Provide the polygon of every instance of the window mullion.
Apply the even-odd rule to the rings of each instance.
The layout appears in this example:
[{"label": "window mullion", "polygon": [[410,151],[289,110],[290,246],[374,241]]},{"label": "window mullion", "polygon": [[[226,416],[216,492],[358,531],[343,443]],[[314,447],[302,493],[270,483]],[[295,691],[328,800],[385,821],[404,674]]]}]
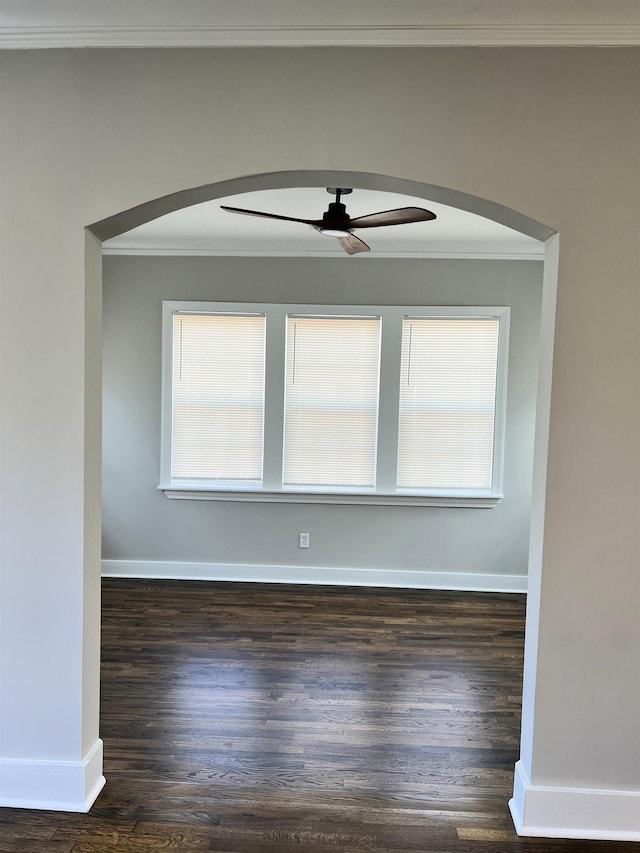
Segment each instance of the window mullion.
[{"label": "window mullion", "polygon": [[498,492],[502,490],[504,458],[504,446],[506,427],[506,404],[510,319],[510,309],[498,312],[496,316],[499,321],[498,354],[497,360],[496,375],[495,419],[492,476],[492,490]]},{"label": "window mullion", "polygon": [[265,392],[264,443],[263,468],[263,489],[267,491],[279,491],[282,487],[283,436],[284,422],[285,351],[286,339],[286,312],[269,310],[266,315],[266,347]]},{"label": "window mullion", "polygon": [[395,492],[397,461],[399,395],[398,378],[400,374],[402,327],[402,313],[385,309],[382,326],[380,390],[377,447],[376,491],[387,493]]}]

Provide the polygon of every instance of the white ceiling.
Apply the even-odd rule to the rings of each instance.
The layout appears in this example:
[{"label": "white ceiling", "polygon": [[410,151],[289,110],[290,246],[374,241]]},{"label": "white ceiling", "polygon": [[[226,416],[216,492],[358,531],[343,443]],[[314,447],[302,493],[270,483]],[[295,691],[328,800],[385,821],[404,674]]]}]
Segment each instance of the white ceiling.
[{"label": "white ceiling", "polygon": [[441,0],[245,0],[65,0],[0,0],[0,48],[238,46],[263,45],[292,46],[315,45],[393,46],[416,45],[502,46],[507,45],[619,45],[640,44],[640,2],[634,0]]},{"label": "white ceiling", "polygon": [[[316,187],[253,191],[194,205],[163,216],[103,243],[105,254],[304,256],[344,256],[336,239],[323,236],[307,225],[229,213],[221,210],[221,204],[301,218],[318,219],[333,199],[325,189]],[[360,257],[457,257],[538,259],[543,256],[543,243],[477,215],[425,199],[378,191],[355,189],[352,194],[342,197],[352,217],[399,207],[412,206],[425,207],[436,214],[437,220],[412,224],[362,230],[355,233],[371,246],[371,253]]]}]

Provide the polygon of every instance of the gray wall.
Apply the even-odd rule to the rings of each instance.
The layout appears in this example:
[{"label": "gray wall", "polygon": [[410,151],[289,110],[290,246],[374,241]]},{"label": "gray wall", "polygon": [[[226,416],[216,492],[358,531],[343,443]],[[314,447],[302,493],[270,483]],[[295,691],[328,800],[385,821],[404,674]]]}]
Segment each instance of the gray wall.
[{"label": "gray wall", "polygon": [[[104,466],[103,557],[108,560],[287,565],[526,576],[542,268],[542,262],[449,260],[353,259],[174,258],[106,256],[104,262]],[[158,489],[160,449],[161,307],[162,299],[393,304],[479,304],[511,306],[511,324],[504,489],[505,499],[494,509],[428,507],[342,506],[168,500]],[[311,532],[311,550],[298,549],[298,531]]]},{"label": "gray wall", "polygon": [[[493,203],[498,214],[513,209],[561,232],[556,306],[555,276],[548,262],[543,303],[540,416],[534,465],[534,532],[530,558],[522,745],[514,810],[535,835],[554,827],[560,836],[638,839],[639,708],[640,472],[640,287],[640,194],[640,50],[503,48],[496,49],[14,50],[0,51],[0,175],[0,339],[1,461],[0,522],[0,757],[0,803],[90,802],[102,768],[98,743],[99,555],[93,544],[101,510],[94,494],[98,463],[95,417],[101,406],[97,377],[100,259],[94,245],[86,252],[86,225],[189,187],[212,185],[212,196],[225,194],[221,183],[244,176],[315,170],[339,180],[347,169],[465,192]],[[346,80],[357,80],[357,99],[337,97]]]}]

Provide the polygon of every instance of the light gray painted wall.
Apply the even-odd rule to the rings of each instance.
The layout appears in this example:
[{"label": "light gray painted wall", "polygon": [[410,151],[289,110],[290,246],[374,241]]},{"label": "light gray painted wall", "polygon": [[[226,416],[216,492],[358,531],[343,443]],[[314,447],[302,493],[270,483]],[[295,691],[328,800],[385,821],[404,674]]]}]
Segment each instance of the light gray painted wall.
[{"label": "light gray painted wall", "polygon": [[[270,564],[525,575],[527,566],[538,338],[542,276],[542,262],[446,260],[356,259],[167,258],[106,256],[104,260],[104,468],[103,555],[104,559]],[[161,304],[163,299],[392,304],[479,304],[512,306],[504,490],[505,498],[495,509],[342,506],[186,501],[170,501],[159,491],[161,350]],[[298,549],[298,531],[310,531],[312,546],[308,552]]]},{"label": "light gray painted wall", "polygon": [[[91,545],[101,509],[93,497],[95,415],[101,404],[93,373],[99,258],[84,251],[86,225],[171,193],[250,175],[300,170],[357,171],[454,189],[491,201],[497,211],[515,210],[561,232],[557,300],[551,274],[545,287],[544,399],[550,397],[550,421],[539,425],[533,500],[538,523],[530,559],[521,770],[518,809],[535,835],[557,826],[559,835],[613,838],[617,829],[638,836],[640,584],[640,475],[640,338],[638,334],[640,247],[640,49],[503,49],[498,49],[14,50],[0,51],[1,131],[0,160],[0,334],[2,425],[0,436],[0,643],[0,803],[45,804],[66,794],[74,804],[92,801],[89,769],[102,767],[85,745],[97,742],[99,557]],[[336,97],[347,80],[358,80],[358,99]]]}]

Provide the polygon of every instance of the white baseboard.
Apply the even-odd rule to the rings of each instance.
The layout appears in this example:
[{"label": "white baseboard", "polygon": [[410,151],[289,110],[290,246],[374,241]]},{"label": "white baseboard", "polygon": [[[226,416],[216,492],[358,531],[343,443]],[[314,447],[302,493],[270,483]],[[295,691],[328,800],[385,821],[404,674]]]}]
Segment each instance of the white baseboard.
[{"label": "white baseboard", "polygon": [[518,835],[554,838],[566,838],[621,841],[640,841],[640,791],[585,789],[531,785],[522,764],[518,761],[516,768],[513,798],[508,802]]},{"label": "white baseboard", "polygon": [[99,739],[86,757],[80,761],[64,761],[17,759],[0,758],[0,807],[25,808],[87,813],[103,788],[106,781],[102,773],[103,761],[103,743]]},{"label": "white baseboard", "polygon": [[503,592],[527,592],[527,577],[522,575],[483,574],[381,569],[338,568],[286,565],[231,564],[188,562],[102,560],[102,574],[106,577],[117,577],[198,580],[357,586]]}]

